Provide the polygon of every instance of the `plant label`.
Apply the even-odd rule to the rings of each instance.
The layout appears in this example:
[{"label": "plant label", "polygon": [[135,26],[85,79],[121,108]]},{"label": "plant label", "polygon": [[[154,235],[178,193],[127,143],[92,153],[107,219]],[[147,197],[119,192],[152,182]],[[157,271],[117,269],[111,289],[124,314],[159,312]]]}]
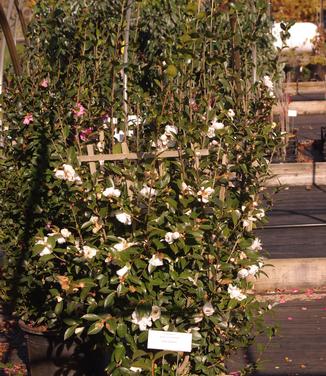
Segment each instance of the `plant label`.
[{"label": "plant label", "polygon": [[148,349],[164,350],[168,351],[185,352],[191,352],[192,346],[192,333],[184,333],[167,331],[149,330],[148,335],[148,341],[147,345]]},{"label": "plant label", "polygon": [[290,110],[292,109],[288,110],[288,116],[291,117],[297,117],[297,110]]}]

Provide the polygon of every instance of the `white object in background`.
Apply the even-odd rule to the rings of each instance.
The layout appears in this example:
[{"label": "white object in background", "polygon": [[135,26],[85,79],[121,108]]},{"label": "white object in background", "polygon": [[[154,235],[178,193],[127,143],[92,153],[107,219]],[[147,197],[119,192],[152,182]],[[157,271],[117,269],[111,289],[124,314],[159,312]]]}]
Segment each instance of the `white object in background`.
[{"label": "white object in background", "polygon": [[192,346],[192,333],[184,333],[167,331],[149,330],[148,333],[148,341],[147,345],[148,349],[164,350],[168,351],[185,352],[191,352]]},{"label": "white object in background", "polygon": [[[312,52],[314,48],[314,40],[319,37],[318,29],[317,25],[313,23],[307,22],[297,22],[289,29],[290,37],[286,41],[287,47],[284,49],[295,49],[299,52]],[[282,30],[279,23],[274,23],[272,29],[272,34],[276,40],[274,42],[274,46],[277,48],[282,48],[282,41],[280,35]]]},{"label": "white object in background", "polygon": [[288,116],[291,117],[297,117],[297,110],[293,110],[289,109],[288,112]]}]

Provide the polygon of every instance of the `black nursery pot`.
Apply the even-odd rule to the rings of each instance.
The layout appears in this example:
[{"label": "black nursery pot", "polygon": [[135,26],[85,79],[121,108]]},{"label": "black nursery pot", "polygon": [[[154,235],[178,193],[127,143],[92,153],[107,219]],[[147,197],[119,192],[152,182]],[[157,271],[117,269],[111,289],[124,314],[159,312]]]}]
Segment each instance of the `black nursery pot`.
[{"label": "black nursery pot", "polygon": [[34,328],[29,327],[20,320],[19,325],[23,332],[26,340],[28,355],[28,365],[30,376],[106,376],[105,369],[107,363],[108,357],[102,350],[92,350],[90,344],[71,340],[64,341],[63,336],[53,332],[42,332]]}]

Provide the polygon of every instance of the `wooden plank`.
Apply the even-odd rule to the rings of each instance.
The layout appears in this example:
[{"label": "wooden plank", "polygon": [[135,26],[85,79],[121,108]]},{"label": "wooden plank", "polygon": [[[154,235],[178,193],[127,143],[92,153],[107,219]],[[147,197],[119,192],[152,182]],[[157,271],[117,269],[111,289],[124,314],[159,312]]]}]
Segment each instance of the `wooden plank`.
[{"label": "wooden plank", "polygon": [[[87,145],[87,149],[88,155],[91,159],[92,156],[94,156],[94,149],[93,145],[89,144],[91,145]],[[90,164],[90,170],[91,174],[97,173],[96,172],[96,164],[94,162],[90,161],[89,166]]]},{"label": "wooden plank", "polygon": [[295,163],[273,164],[270,165],[270,173],[272,176],[265,182],[265,186],[271,187],[274,186],[288,185],[289,186],[297,186],[318,184],[319,185],[326,185],[326,162],[318,162],[316,163]]},{"label": "wooden plank", "polygon": [[[132,182],[130,180],[126,180],[127,190],[129,198],[130,197],[132,196],[132,192],[131,188],[132,186]],[[124,141],[121,145],[122,149],[122,153],[124,154],[128,154],[129,152],[129,150],[127,142]]]},{"label": "wooden plank", "polygon": [[326,91],[326,85],[325,81],[321,81],[319,82],[299,82],[297,83],[295,82],[283,84],[283,90],[287,93],[292,95],[297,94],[298,91],[300,94],[305,93],[325,93]]},{"label": "wooden plank", "polygon": [[[296,110],[298,114],[298,115],[311,114],[324,114],[326,111],[326,101],[298,101],[296,102],[291,102],[289,105],[289,109]],[[273,112],[275,115],[279,114],[283,111],[282,110],[280,105],[275,105],[273,108]]]},{"label": "wooden plank", "polygon": [[[84,155],[77,156],[81,163],[86,162],[111,161],[133,160],[144,159],[155,159],[176,158],[182,155],[182,151],[174,150],[166,151],[159,153],[143,152],[145,153],[132,153],[110,154]],[[197,156],[209,156],[209,149],[201,149],[195,152]]]}]

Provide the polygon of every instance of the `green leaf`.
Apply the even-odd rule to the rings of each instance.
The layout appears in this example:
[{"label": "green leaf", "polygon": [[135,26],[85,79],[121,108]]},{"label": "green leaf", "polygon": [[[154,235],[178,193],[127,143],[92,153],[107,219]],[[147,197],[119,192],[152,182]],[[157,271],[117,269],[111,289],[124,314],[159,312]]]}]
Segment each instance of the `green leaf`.
[{"label": "green leaf", "polygon": [[90,312],[90,314],[86,314],[81,317],[81,318],[86,320],[89,321],[94,321],[101,320],[101,317],[95,314],[91,314]]},{"label": "green leaf", "polygon": [[113,304],[116,293],[117,292],[113,292],[107,296],[104,301],[104,308],[106,308],[111,305]]},{"label": "green leaf", "polygon": [[151,371],[152,367],[152,361],[149,359],[139,359],[132,363],[132,366],[140,368],[145,371]]},{"label": "green leaf", "polygon": [[139,343],[143,343],[143,342],[147,341],[148,337],[148,331],[144,331],[139,335],[138,340]]},{"label": "green leaf", "polygon": [[98,322],[94,322],[89,328],[87,332],[88,335],[94,335],[98,333],[103,329],[104,325],[105,324],[101,321],[96,321]]},{"label": "green leaf", "polygon": [[115,347],[113,355],[114,355],[114,360],[117,362],[119,362],[124,358],[126,350],[122,343],[120,343],[115,346]]},{"label": "green leaf", "polygon": [[73,319],[69,318],[67,318],[63,320],[65,324],[69,326],[78,325],[80,322],[80,320]]},{"label": "green leaf", "polygon": [[122,323],[119,323],[117,327],[117,330],[116,330],[119,337],[121,338],[125,337],[125,336],[127,333],[127,328],[126,324]]},{"label": "green leaf", "polygon": [[58,303],[57,303],[54,310],[55,314],[58,316],[60,315],[63,309],[63,301],[62,301]]},{"label": "green leaf", "polygon": [[74,325],[72,326],[67,329],[66,330],[64,334],[64,340],[66,340],[71,337],[74,333],[74,332],[78,325]]}]

